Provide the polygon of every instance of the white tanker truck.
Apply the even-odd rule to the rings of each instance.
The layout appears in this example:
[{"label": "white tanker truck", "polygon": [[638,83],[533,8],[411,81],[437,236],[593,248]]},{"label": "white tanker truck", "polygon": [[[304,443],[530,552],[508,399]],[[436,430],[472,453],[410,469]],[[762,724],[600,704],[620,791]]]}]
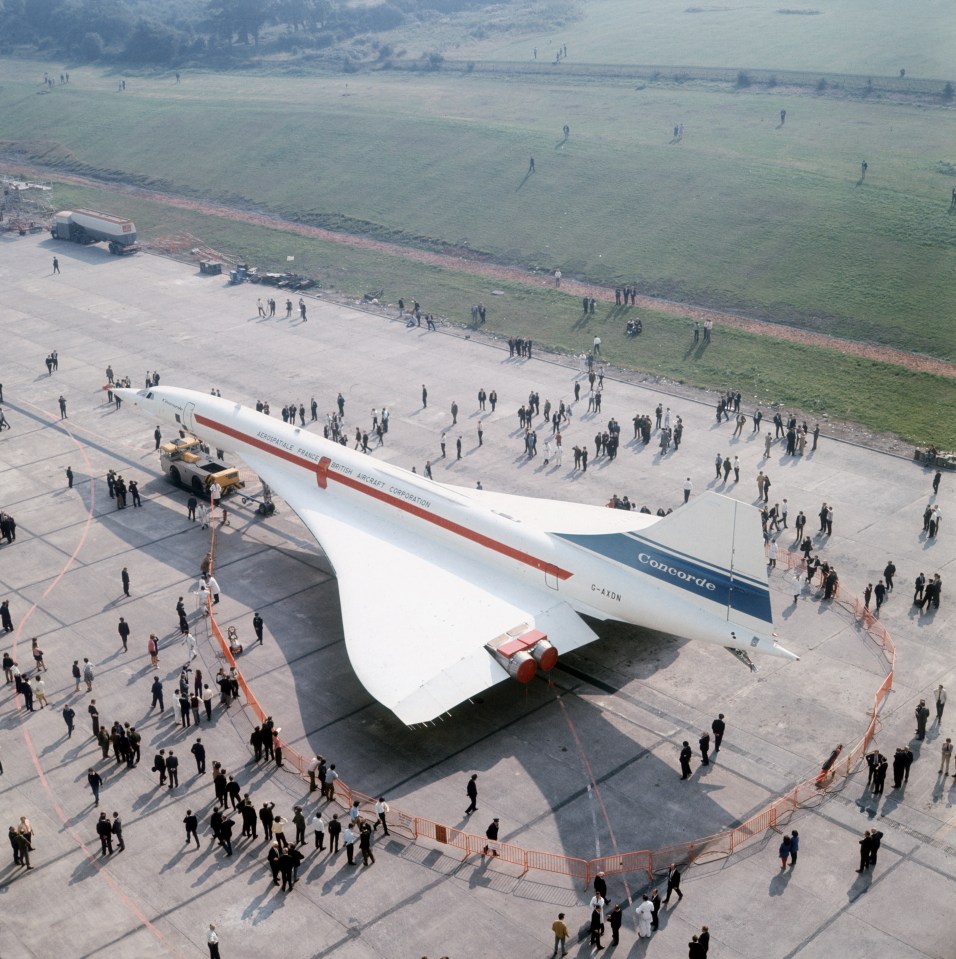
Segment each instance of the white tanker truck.
[{"label": "white tanker truck", "polygon": [[110,254],[121,255],[134,252],[140,249],[136,242],[137,236],[134,223],[130,220],[90,210],[58,211],[51,226],[51,234],[54,239],[66,240],[85,245],[100,242],[108,242]]}]

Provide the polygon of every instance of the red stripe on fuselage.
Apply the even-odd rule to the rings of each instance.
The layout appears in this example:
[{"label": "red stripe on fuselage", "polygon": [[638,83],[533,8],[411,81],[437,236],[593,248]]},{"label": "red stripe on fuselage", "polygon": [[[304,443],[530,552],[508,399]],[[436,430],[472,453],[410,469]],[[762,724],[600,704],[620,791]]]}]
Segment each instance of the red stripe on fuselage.
[{"label": "red stripe on fuselage", "polygon": [[[568,580],[573,574],[568,571],[448,519],[435,514],[386,492],[366,485],[353,478],[325,468],[324,477],[400,510],[477,544],[562,580]],[[319,468],[319,464],[283,449],[276,447],[233,428],[216,422],[198,413],[195,420],[200,423],[315,474]]]}]

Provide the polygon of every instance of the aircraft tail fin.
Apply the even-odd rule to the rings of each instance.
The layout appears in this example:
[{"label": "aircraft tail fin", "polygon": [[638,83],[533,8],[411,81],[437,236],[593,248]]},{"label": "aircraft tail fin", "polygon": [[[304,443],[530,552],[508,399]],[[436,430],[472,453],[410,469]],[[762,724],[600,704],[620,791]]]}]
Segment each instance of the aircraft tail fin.
[{"label": "aircraft tail fin", "polygon": [[646,573],[688,585],[703,598],[724,605],[727,621],[739,624],[747,630],[767,631],[772,624],[768,577],[759,510],[732,498],[706,492],[647,529],[632,533],[632,537],[645,546],[648,562],[642,564]]}]

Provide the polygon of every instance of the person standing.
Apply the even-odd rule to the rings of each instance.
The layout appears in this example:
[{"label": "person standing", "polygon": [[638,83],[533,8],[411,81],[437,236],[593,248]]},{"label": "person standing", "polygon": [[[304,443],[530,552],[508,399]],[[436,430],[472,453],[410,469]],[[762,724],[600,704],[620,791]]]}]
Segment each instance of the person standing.
[{"label": "person standing", "polygon": [[925,703],[925,699],[921,699],[919,704],[914,711],[917,723],[916,736],[921,740],[925,740],[926,728],[926,723],[929,716],[930,712]]},{"label": "person standing", "polygon": [[651,921],[653,914],[653,906],[646,892],[642,897],[642,903],[634,910],[637,916],[638,926],[638,938],[649,938],[652,933]]},{"label": "person standing", "polygon": [[610,926],[612,936],[611,945],[615,946],[619,944],[619,939],[623,916],[621,909],[620,904],[615,904],[608,916],[608,922]]},{"label": "person standing", "polygon": [[367,866],[375,863],[375,858],[371,848],[372,827],[366,822],[361,825],[359,832],[359,843],[363,861],[363,865]]},{"label": "person standing", "polygon": [[53,274],[60,274],[60,269],[58,259],[57,257],[53,257],[53,271],[52,269]]},{"label": "person standing", "polygon": [[877,858],[883,836],[882,832],[878,830],[872,830],[870,834],[870,850],[868,866],[873,868],[877,863]]},{"label": "person standing", "polygon": [[682,749],[679,755],[681,770],[681,780],[687,780],[691,775],[690,761],[692,756],[692,751],[688,741],[683,741]]},{"label": "person standing", "polygon": [[799,834],[796,830],[792,830],[790,837],[790,865],[792,866],[796,864],[798,856],[799,846]]},{"label": "person standing", "polygon": [[83,678],[86,683],[88,692],[91,693],[94,679],[94,672],[92,664],[89,662],[88,658],[84,658]]},{"label": "person standing", "polygon": [[263,621],[258,612],[254,612],[253,625],[259,646],[263,644]]},{"label": "person standing", "polygon": [[197,766],[197,774],[201,775],[206,773],[206,754],[204,745],[202,743],[201,737],[198,737],[190,749],[195,758]]},{"label": "person standing", "polygon": [[569,934],[568,928],[565,922],[565,914],[562,912],[552,924],[551,928],[555,938],[553,956],[554,957],[558,955],[559,945],[561,950],[561,956],[567,956],[567,952],[566,945]]},{"label": "person standing", "polygon": [[128,598],[130,595],[130,579],[127,567],[124,566],[121,573],[121,578],[124,595]]},{"label": "person standing", "polygon": [[123,829],[121,820],[118,812],[114,810],[111,826],[111,831],[113,836],[116,837],[118,844],[118,852],[121,852],[125,850],[125,844],[123,836]]},{"label": "person standing", "polygon": [[703,732],[699,739],[699,745],[702,765],[709,765],[710,734],[706,732]]},{"label": "person standing", "polygon": [[318,851],[324,850],[324,842],[326,827],[325,821],[320,810],[317,809],[311,820],[311,824],[314,834],[315,849]]},{"label": "person standing", "polygon": [[661,905],[661,900],[658,889],[653,889],[651,901],[653,909],[652,922],[651,921],[652,929],[655,931],[659,929],[659,916]]},{"label": "person standing", "polygon": [[157,772],[160,774],[159,785],[161,786],[166,784],[167,765],[167,761],[164,748],[161,748],[155,756],[152,771]]},{"label": "person standing", "polygon": [[782,872],[786,867],[791,851],[791,840],[790,836],[783,836],[777,853],[781,863],[780,868]]},{"label": "person standing", "polygon": [[946,692],[942,684],[939,685],[934,695],[936,706],[936,724],[941,725],[942,718],[947,696]]},{"label": "person standing", "polygon": [[305,845],[305,838],[306,822],[303,813],[302,806],[298,805],[294,807],[294,814],[292,820],[295,830],[295,845]]},{"label": "person standing", "polygon": [[158,705],[161,713],[164,712],[164,702],[162,684],[158,676],[157,676],[151,685],[152,701],[150,711]]},{"label": "person standing", "polygon": [[355,865],[354,858],[354,848],[356,837],[350,825],[347,825],[342,834],[342,838],[347,856],[348,865]]},{"label": "person standing", "polygon": [[861,874],[869,865],[872,846],[871,832],[866,830],[863,838],[859,840],[860,852],[860,866],[856,871]]},{"label": "person standing", "polygon": [[210,923],[207,933],[207,944],[209,949],[210,959],[220,959],[219,945],[220,941],[214,924]]},{"label": "person standing", "polygon": [[423,408],[427,408],[427,404],[428,392],[424,383],[422,386],[422,404]]},{"label": "person standing", "polygon": [[329,847],[328,852],[331,854],[338,851],[340,838],[342,831],[342,825],[336,812],[332,817],[328,824]]},{"label": "person standing", "polygon": [[100,814],[99,819],[96,825],[96,830],[101,842],[101,855],[112,855],[113,851],[112,844],[112,828],[105,812]]},{"label": "person standing", "polygon": [[96,699],[90,701],[88,708],[88,712],[91,718],[92,732],[93,737],[98,739],[100,728],[98,709],[96,705]]},{"label": "person standing", "polygon": [[72,737],[74,726],[75,712],[69,704],[68,704],[63,707],[62,714],[68,730],[68,738]]},{"label": "person standing", "polygon": [[705,959],[709,948],[709,942],[710,936],[708,926],[704,925],[697,937],[701,955]]},{"label": "person standing", "polygon": [[102,783],[102,779],[95,769],[91,767],[88,770],[88,783],[93,793],[94,799],[94,806],[98,808],[99,802],[99,794]]},{"label": "person standing", "polygon": [[66,475],[68,483],[68,488],[71,489],[73,488],[74,473],[69,465],[66,469]]},{"label": "person standing", "polygon": [[953,746],[951,738],[947,737],[941,748],[941,766],[938,773],[946,777],[949,773],[953,750]]},{"label": "person standing", "polygon": [[158,637],[154,634],[150,634],[147,646],[148,654],[150,658],[151,666],[154,669],[158,669],[159,662],[158,657]]},{"label": "person standing", "polygon": [[232,818],[223,818],[219,826],[218,833],[219,843],[225,848],[227,856],[232,856],[233,852],[231,844],[231,838],[235,823]]},{"label": "person standing", "polygon": [[604,932],[604,925],[602,916],[599,908],[592,911],[589,928],[590,934],[590,945],[595,946],[599,950],[604,948],[601,942],[601,937]]},{"label": "person standing", "polygon": [[477,787],[477,782],[478,774],[476,773],[471,776],[466,788],[466,792],[470,801],[470,805],[466,809],[464,814],[468,815],[478,810],[477,799],[478,794]]},{"label": "person standing", "polygon": [[169,788],[178,787],[178,768],[179,760],[170,749],[166,762],[166,768],[169,778]]}]

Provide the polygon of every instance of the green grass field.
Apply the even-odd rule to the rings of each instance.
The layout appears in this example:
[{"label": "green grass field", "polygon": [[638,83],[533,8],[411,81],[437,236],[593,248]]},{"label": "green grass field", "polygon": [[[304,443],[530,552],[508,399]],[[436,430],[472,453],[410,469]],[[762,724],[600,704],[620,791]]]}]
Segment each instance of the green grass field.
[{"label": "green grass field", "polygon": [[[439,36],[451,45],[450,55],[479,59],[530,60],[536,46],[539,60],[551,62],[559,45],[567,45],[570,62],[687,65],[893,76],[903,67],[909,76],[952,79],[956,46],[956,16],[947,0],[930,0],[903,7],[895,0],[840,0],[761,3],[751,0],[730,4],[712,0],[642,0],[589,0],[585,3],[543,3],[536,0],[489,18],[475,37],[456,41],[448,27]],[[419,46],[425,38],[413,35]]]},{"label": "green grass field", "polygon": [[[133,78],[120,96],[111,77],[77,70],[72,85],[43,94],[20,63],[1,62],[2,152],[15,148],[34,162],[152,185],[160,189],[271,211],[294,219],[431,248],[465,245],[501,261],[578,275],[605,284],[636,279],[644,292],[955,359],[956,327],[936,322],[956,300],[956,218],[948,208],[954,176],[942,174],[954,153],[949,109],[749,91],[740,94],[693,85],[637,88],[619,81],[545,82],[527,78],[511,82],[473,76],[386,74],[296,79],[261,76],[190,76],[175,89],[170,79]],[[684,123],[684,142],[670,143],[677,122]],[[863,157],[870,163],[866,184],[857,183]],[[530,155],[536,157],[537,173],[525,176]],[[569,142],[560,143],[564,122],[573,130]],[[788,109],[787,124],[778,129],[778,110]]]}]

